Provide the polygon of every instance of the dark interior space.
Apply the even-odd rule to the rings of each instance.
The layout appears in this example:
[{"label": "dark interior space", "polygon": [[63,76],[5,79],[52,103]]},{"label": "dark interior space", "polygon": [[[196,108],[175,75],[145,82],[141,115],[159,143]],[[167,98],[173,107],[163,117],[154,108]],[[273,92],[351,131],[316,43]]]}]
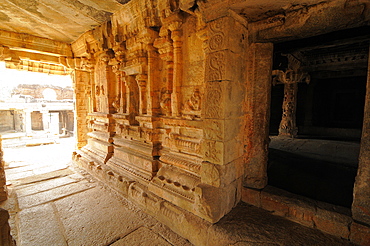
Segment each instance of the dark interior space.
[{"label": "dark interior space", "polygon": [[291,54],[300,61],[300,69],[309,73],[311,80],[309,84],[298,83],[296,106],[296,125],[298,129],[298,134],[295,139],[287,139],[279,136],[279,125],[282,118],[282,106],[284,98],[284,84],[279,84],[272,86],[271,96],[270,119],[270,138],[268,172],[269,184],[293,193],[332,204],[350,208],[353,200],[353,187],[357,171],[366,89],[369,36],[368,28],[360,28],[342,32],[338,32],[296,41],[285,42],[275,45],[273,69],[284,70],[289,69],[286,54]]},{"label": "dark interior space", "polygon": [[316,200],[325,202],[350,208],[353,198],[353,187],[357,171],[356,167],[341,165],[337,163],[313,158],[306,157],[289,152],[270,148],[269,151],[269,168],[268,170],[269,184],[296,194],[305,196]]}]

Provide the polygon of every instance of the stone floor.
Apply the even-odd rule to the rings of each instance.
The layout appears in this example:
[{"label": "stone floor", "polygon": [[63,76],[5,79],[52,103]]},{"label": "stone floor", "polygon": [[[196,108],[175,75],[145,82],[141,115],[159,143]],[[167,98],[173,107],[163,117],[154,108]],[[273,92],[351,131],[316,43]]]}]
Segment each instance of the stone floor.
[{"label": "stone floor", "polygon": [[[4,152],[4,158],[8,165],[6,169],[10,198],[0,206],[8,210],[11,215],[10,224],[12,228],[12,234],[19,246],[55,246],[59,245],[78,246],[118,246],[123,245],[132,246],[173,245],[184,246],[193,245],[185,239],[177,235],[152,217],[144,213],[132,203],[124,199],[92,178],[84,172],[70,165],[71,153],[73,149],[73,138],[60,139],[59,144],[53,144],[34,147],[6,148]],[[199,237],[204,237],[205,246],[231,245],[239,246],[250,245],[326,245],[352,245],[346,241],[322,233],[314,229],[307,228],[254,207],[241,203],[218,223],[213,225],[206,222],[199,225]]]}]

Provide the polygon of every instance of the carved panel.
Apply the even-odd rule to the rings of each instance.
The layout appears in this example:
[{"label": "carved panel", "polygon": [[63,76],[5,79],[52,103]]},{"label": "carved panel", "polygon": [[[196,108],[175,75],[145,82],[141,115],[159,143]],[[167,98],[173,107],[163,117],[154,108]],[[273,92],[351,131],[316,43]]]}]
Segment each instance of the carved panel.
[{"label": "carved panel", "polygon": [[209,81],[214,81],[221,80],[225,79],[225,73],[227,58],[225,52],[216,52],[208,55],[207,59],[206,76],[206,80]]},{"label": "carved panel", "polygon": [[206,86],[206,93],[204,105],[205,111],[205,117],[208,118],[221,118],[222,116],[222,112],[223,92],[221,87],[221,83],[215,82],[213,83],[207,83]]}]

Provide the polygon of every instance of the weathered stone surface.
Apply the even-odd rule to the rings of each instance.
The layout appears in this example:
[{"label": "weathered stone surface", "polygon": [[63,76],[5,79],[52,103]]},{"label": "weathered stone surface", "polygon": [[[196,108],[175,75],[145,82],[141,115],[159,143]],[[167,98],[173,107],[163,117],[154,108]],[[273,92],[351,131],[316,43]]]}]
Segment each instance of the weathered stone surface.
[{"label": "weathered stone surface", "polygon": [[46,203],[51,201],[56,200],[62,197],[72,195],[70,194],[78,193],[85,190],[89,189],[93,187],[93,185],[85,181],[81,181],[81,182],[69,184],[63,185],[65,186],[60,186],[53,189],[40,192],[31,196],[25,196],[21,197],[18,199],[19,203],[19,207],[22,209],[40,204]]},{"label": "weathered stone surface", "polygon": [[[318,230],[303,227],[293,222],[289,222],[277,216],[273,216],[267,212],[245,204],[240,204],[218,223],[211,226],[209,230],[209,240],[207,245],[233,245],[238,243],[242,245],[288,245],[292,244],[297,245],[353,245],[347,241],[335,238],[329,237],[326,234],[318,233]],[[279,235],[276,237],[271,237],[270,231],[273,230],[275,235]],[[313,237],[306,237],[309,233]],[[236,228],[244,228],[241,230]]]},{"label": "weathered stone surface", "polygon": [[267,183],[267,164],[268,142],[268,124],[270,115],[269,112],[271,85],[272,53],[273,45],[270,43],[252,43],[248,50],[248,76],[247,83],[246,108],[245,137],[246,167],[245,171],[246,177],[245,182],[247,186],[252,188],[261,189],[265,187]]},{"label": "weathered stone surface", "polygon": [[[53,203],[49,203],[47,204],[39,205],[31,208],[23,209],[19,214],[20,221],[19,222],[19,234],[18,236],[20,245],[55,245],[66,246],[67,244],[66,239],[60,227],[60,223],[57,218],[57,212]],[[36,225],[43,225],[42,233],[36,229],[31,229]]]},{"label": "weathered stone surface", "polygon": [[16,188],[17,196],[19,198],[25,196],[33,195],[38,193],[47,191],[62,186],[69,185],[73,183],[76,183],[80,180],[71,178],[71,175],[64,177],[55,177],[49,180],[46,180],[40,183],[37,183],[19,186],[20,187]]},{"label": "weathered stone surface", "polygon": [[153,233],[150,229],[144,227],[140,227],[123,238],[110,245],[114,246],[135,245],[141,245],[146,246],[144,245],[150,246],[148,245],[163,246],[169,246],[173,245],[171,244],[157,234]]},{"label": "weathered stone surface", "polygon": [[[118,238],[122,237],[143,225],[146,222],[138,214],[125,207],[126,204],[110,198],[110,194],[100,187],[96,187],[84,192],[78,193],[57,201],[55,203],[60,215],[60,219],[65,229],[69,245],[82,245],[86,242],[89,242],[89,245],[108,244],[113,242]],[[79,222],[83,219],[83,223]],[[105,201],[111,201],[108,203]]]},{"label": "weathered stone surface", "polygon": [[370,231],[369,227],[368,227],[355,222],[351,224],[351,229],[350,240],[355,243],[359,245],[363,245],[366,246],[370,245]]}]

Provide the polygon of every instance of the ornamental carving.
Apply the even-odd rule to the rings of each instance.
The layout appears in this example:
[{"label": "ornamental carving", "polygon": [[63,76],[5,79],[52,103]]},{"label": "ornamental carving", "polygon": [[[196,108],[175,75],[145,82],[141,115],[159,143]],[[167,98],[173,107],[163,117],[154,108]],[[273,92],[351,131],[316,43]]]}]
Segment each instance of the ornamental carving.
[{"label": "ornamental carving", "polygon": [[221,80],[224,78],[226,65],[226,57],[224,52],[215,52],[217,53],[213,53],[209,54],[207,70],[207,81],[216,81]]},{"label": "ornamental carving", "polygon": [[208,46],[210,50],[211,51],[215,51],[223,49],[225,45],[225,37],[224,28],[225,22],[224,24],[224,19],[219,19],[221,20],[217,20],[210,23],[209,28],[209,33],[210,31],[208,42]]},{"label": "ornamental carving", "polygon": [[222,91],[220,83],[216,82],[212,83],[208,83],[206,89],[205,113],[206,118],[220,118],[221,114],[222,93]]}]

